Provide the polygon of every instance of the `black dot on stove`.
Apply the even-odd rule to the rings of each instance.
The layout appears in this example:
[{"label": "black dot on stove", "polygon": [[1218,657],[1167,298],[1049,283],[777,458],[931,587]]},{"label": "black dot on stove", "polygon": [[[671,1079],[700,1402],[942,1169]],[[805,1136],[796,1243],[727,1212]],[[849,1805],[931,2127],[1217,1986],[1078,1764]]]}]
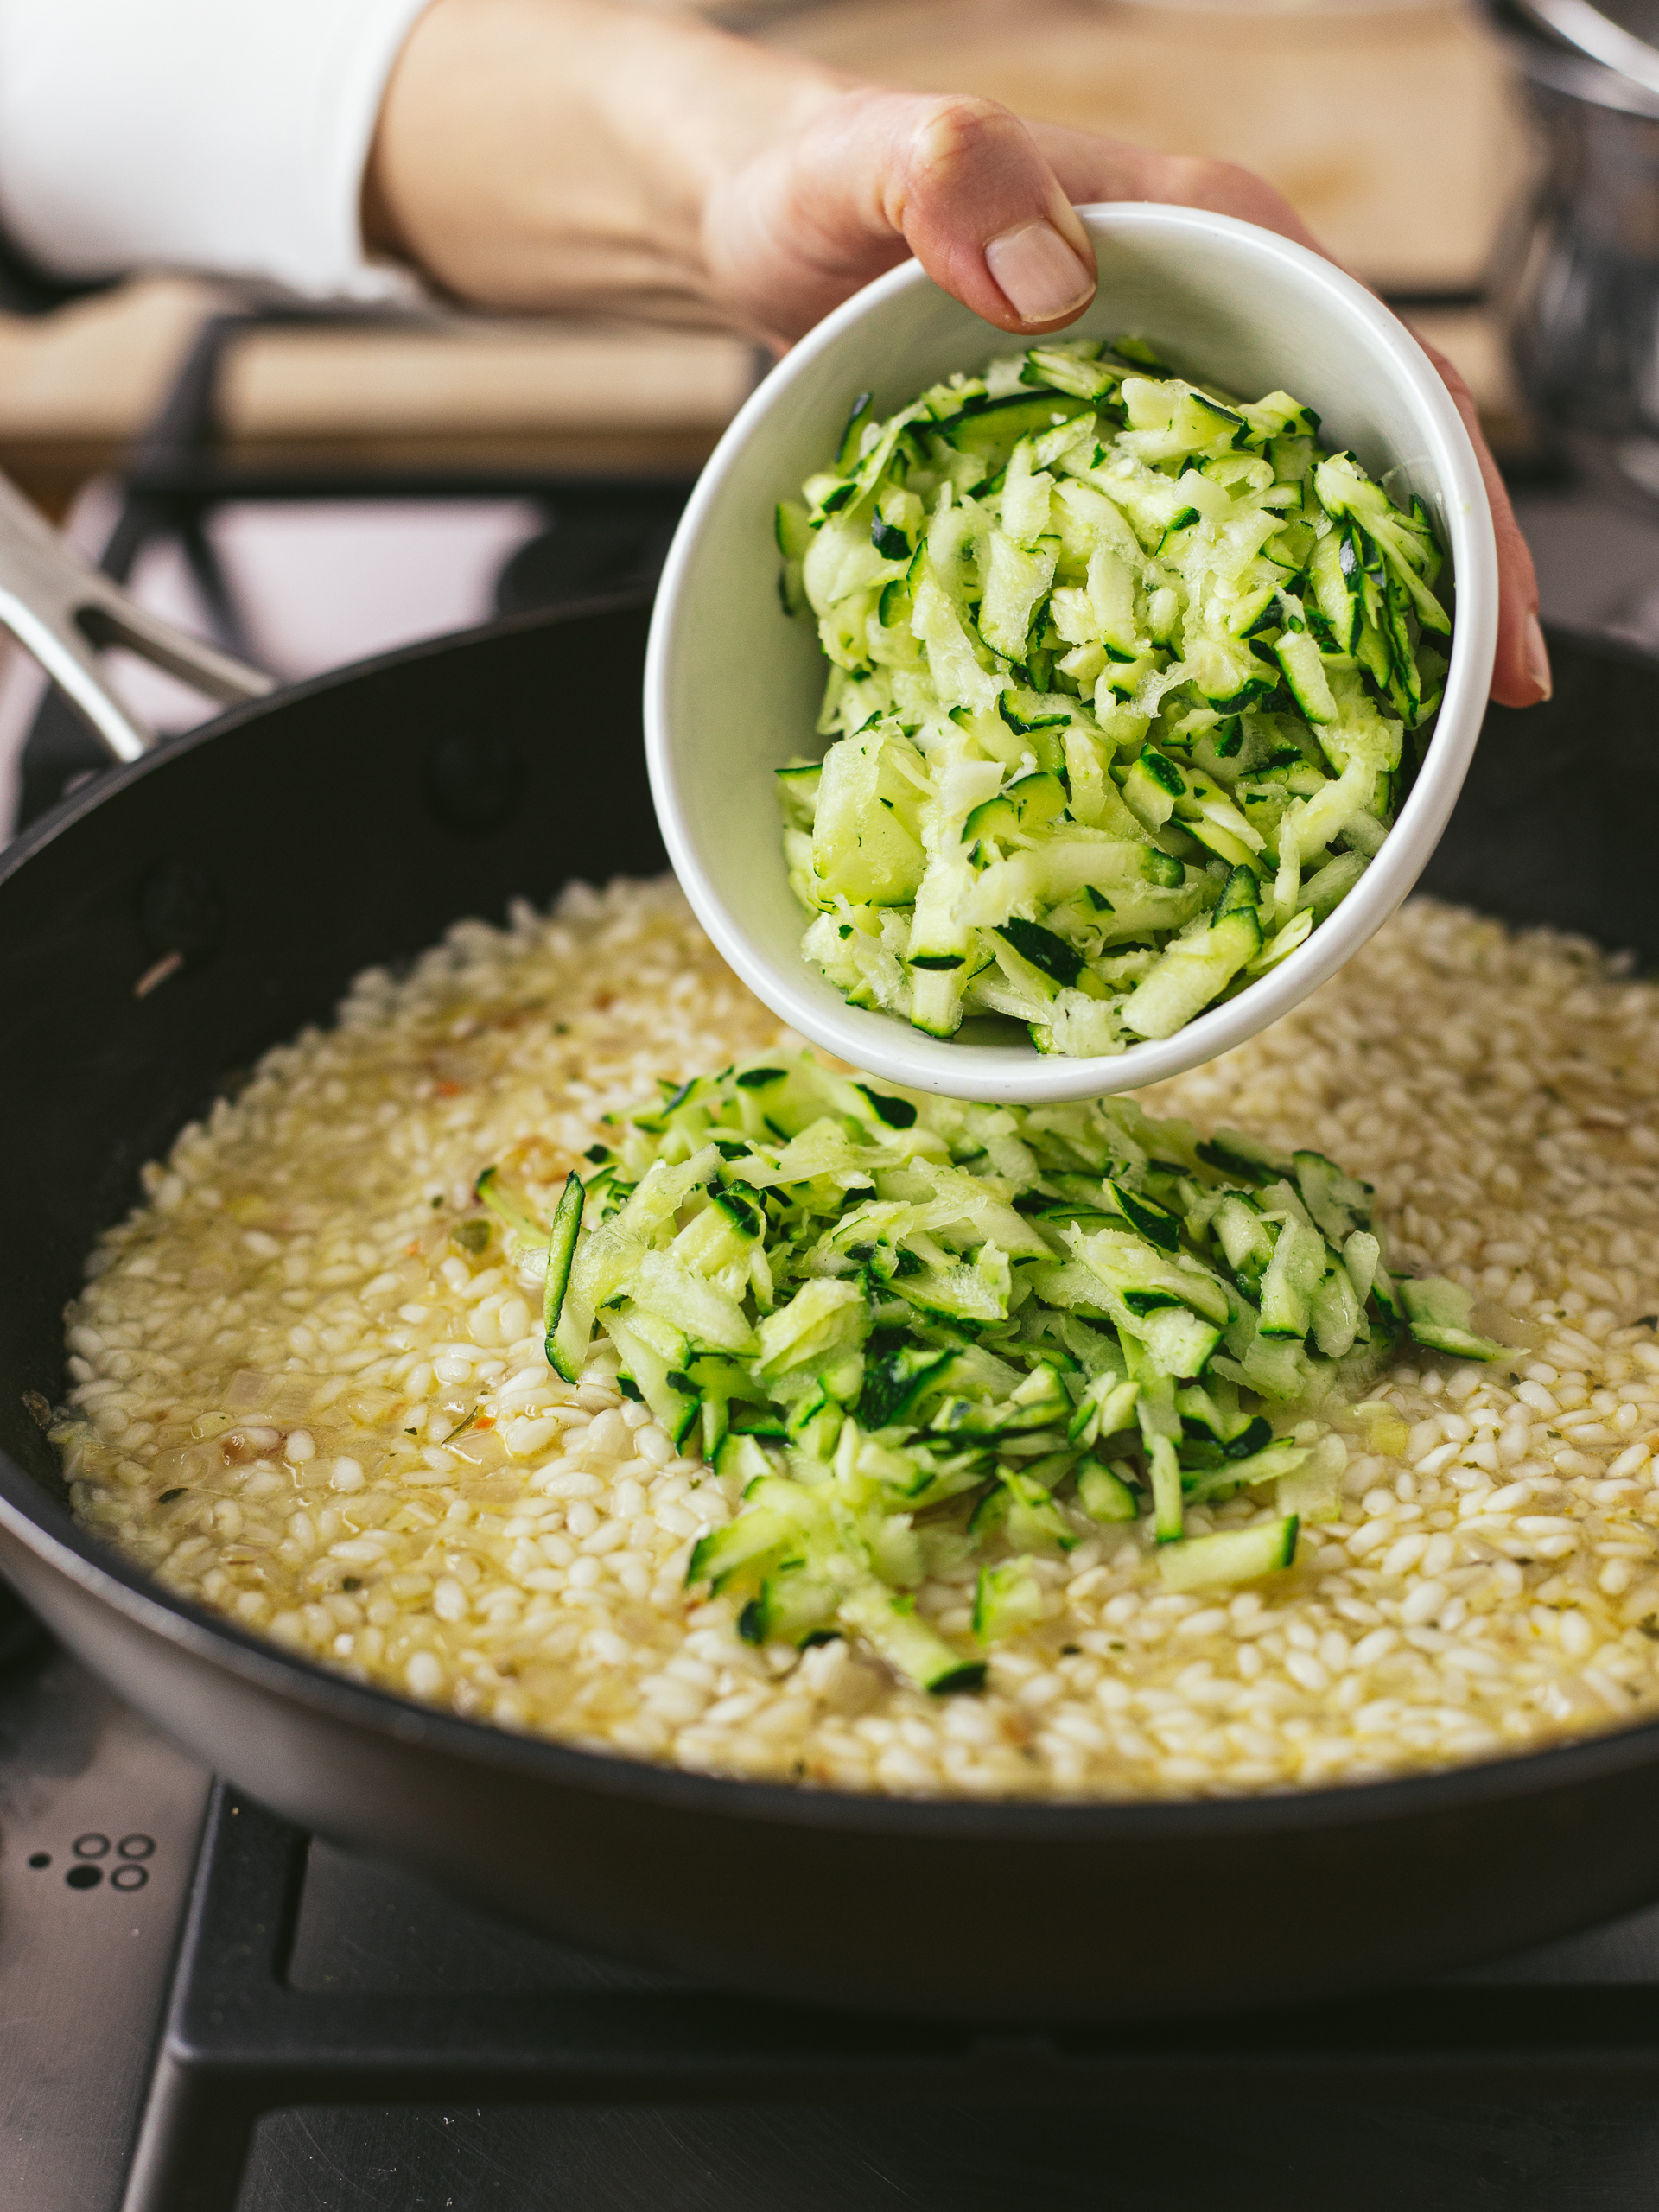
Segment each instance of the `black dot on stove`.
[{"label": "black dot on stove", "polygon": [[27,1863],[31,1868],[39,1869],[48,1866],[51,1863],[51,1853],[45,1852],[37,1852],[30,1854]]},{"label": "black dot on stove", "polygon": [[102,1870],[97,1866],[83,1862],[70,1867],[65,1877],[67,1885],[77,1890],[88,1890],[98,1885],[103,1879]]}]

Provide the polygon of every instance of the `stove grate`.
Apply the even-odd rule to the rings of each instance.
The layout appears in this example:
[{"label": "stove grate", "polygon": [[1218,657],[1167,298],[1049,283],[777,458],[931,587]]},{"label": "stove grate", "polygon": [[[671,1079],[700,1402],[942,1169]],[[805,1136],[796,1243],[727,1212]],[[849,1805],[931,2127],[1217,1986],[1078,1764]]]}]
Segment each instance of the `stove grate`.
[{"label": "stove grate", "polygon": [[299,1988],[289,1977],[309,1840],[221,1783],[211,1802],[124,2212],[234,2212],[257,2121],[295,2107],[607,2106],[1143,2105],[1188,2098],[1200,2078],[1206,2101],[1281,2099],[1357,2103],[1422,2100],[1659,2099],[1659,1986],[1433,1985],[1329,2005],[1208,2022],[1061,2026],[948,2023],[835,2013],[664,1984],[640,1987],[465,1993]]}]

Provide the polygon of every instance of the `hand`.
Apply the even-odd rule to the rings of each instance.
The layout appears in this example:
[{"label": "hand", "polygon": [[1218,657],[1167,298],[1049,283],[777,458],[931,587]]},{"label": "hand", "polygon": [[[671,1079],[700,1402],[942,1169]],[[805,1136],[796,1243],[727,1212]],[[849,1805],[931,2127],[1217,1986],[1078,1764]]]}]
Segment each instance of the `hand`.
[{"label": "hand", "polygon": [[[437,0],[417,20],[389,86],[365,188],[370,242],[404,256],[458,295],[497,308],[583,307],[741,327],[782,348],[872,277],[912,253],[934,279],[990,324],[1023,338],[1064,327],[1094,296],[1095,264],[1073,203],[1116,200],[1166,200],[1237,215],[1320,251],[1287,203],[1261,179],[1228,163],[1163,156],[1058,126],[1027,123],[983,99],[886,92],[694,22],[635,13],[594,0]],[[1491,696],[1507,706],[1529,705],[1550,692],[1533,565],[1461,377],[1432,353],[1475,443],[1491,504],[1498,545],[1501,618]]]}]

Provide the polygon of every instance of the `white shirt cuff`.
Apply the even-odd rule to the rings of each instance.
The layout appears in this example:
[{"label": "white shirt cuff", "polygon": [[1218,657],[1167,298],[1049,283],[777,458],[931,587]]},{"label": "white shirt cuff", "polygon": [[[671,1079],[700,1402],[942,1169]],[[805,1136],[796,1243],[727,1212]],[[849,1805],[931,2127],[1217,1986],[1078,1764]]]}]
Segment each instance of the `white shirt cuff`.
[{"label": "white shirt cuff", "polygon": [[365,257],[359,219],[363,174],[386,80],[413,22],[429,0],[0,0],[0,229],[46,271],[92,279],[155,266],[262,277],[305,296],[375,299],[407,294],[409,273]]}]

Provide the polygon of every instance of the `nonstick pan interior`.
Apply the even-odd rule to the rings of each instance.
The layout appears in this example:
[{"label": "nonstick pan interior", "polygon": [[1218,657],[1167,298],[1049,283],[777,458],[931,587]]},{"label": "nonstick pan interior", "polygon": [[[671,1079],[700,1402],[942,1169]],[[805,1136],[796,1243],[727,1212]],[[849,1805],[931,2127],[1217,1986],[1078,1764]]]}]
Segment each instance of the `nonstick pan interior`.
[{"label": "nonstick pan interior", "polygon": [[[664,863],[646,798],[638,718],[645,613],[640,606],[521,621],[309,687],[79,793],[0,865],[0,1561],[61,1635],[193,1748],[290,1818],[413,1863],[528,1924],[734,1987],[916,2011],[1009,2017],[1178,2013],[1350,1989],[1474,1960],[1630,1909],[1659,1889],[1659,1728],[1440,1777],[1235,1803],[1068,1807],[905,1802],[712,1780],[513,1738],[337,1679],[162,1596],[62,1520],[54,1459],[25,1402],[62,1392],[61,1312],[96,1233],[134,1200],[137,1171],[267,1046],[327,1014],[358,969],[414,955],[461,915],[499,916],[515,894],[544,901],[569,877],[655,873]],[[1631,893],[1659,820],[1659,768],[1643,766],[1659,681],[1651,667],[1556,639],[1557,703],[1524,717],[1497,713],[1429,887],[1520,920],[1554,918],[1651,954],[1659,927]]]},{"label": "nonstick pan interior", "polygon": [[1555,685],[1551,700],[1523,712],[1491,706],[1476,755],[1451,822],[1420,884],[1421,890],[1520,925],[1547,925],[1586,935],[1609,950],[1633,950],[1645,967],[1659,962],[1659,903],[1654,896],[1654,838],[1659,831],[1659,661],[1632,648],[1553,630],[1548,641]]},{"label": "nonstick pan interior", "polygon": [[55,1402],[63,1386],[59,1318],[95,1235],[138,1197],[137,1171],[274,1043],[328,1014],[353,973],[415,955],[469,913],[499,920],[513,896],[544,902],[571,878],[657,874],[666,864],[649,803],[639,734],[645,610],[633,601],[562,625],[535,616],[497,626],[476,640],[397,655],[360,676],[304,686],[276,716],[257,709],[226,737],[174,742],[168,760],[116,772],[79,791],[0,861],[0,1206],[9,1262],[0,1271],[0,1342],[18,1387],[0,1392],[0,1446],[50,1481],[53,1456],[20,1404],[20,1389]]}]

